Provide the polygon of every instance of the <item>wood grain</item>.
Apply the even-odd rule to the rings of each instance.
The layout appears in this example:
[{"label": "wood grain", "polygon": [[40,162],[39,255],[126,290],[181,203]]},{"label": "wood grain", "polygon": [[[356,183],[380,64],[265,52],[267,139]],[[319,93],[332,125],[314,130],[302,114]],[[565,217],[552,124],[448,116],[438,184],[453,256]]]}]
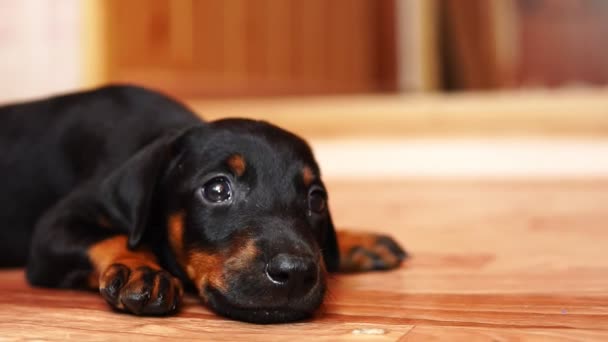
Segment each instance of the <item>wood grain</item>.
[{"label": "wood grain", "polygon": [[25,283],[22,270],[0,271],[0,341],[32,339],[41,340],[164,340],[168,339],[201,340],[352,340],[435,340],[606,340],[608,336],[608,263],[605,250],[608,239],[608,180],[524,181],[454,181],[446,180],[378,182],[330,182],[331,205],[334,218],[340,226],[371,228],[395,235],[413,256],[399,271],[333,276],[330,280],[330,292],[323,310],[312,320],[295,324],[260,326],[226,320],[211,313],[192,297],[186,298],[184,310],[175,317],[163,318],[137,317],[111,312],[99,295],[92,293],[29,288]]},{"label": "wood grain", "polygon": [[[98,66],[86,65],[95,69],[86,72],[88,78],[98,77],[97,83],[120,82],[136,83],[164,90],[174,95],[197,96],[311,94],[367,92],[396,89],[394,74],[376,71],[382,67],[395,65],[394,43],[389,32],[378,23],[388,26],[394,25],[394,19],[378,6],[379,0],[337,0],[329,2],[321,0],[261,0],[253,2],[241,0],[214,1],[210,0],[180,0],[178,4],[169,0],[135,0],[129,4],[115,0],[102,1],[94,0],[88,6],[105,14],[102,21],[97,20],[85,25],[86,35],[96,39],[97,45],[86,48],[103,55]],[[387,7],[393,0],[382,0]]]}]

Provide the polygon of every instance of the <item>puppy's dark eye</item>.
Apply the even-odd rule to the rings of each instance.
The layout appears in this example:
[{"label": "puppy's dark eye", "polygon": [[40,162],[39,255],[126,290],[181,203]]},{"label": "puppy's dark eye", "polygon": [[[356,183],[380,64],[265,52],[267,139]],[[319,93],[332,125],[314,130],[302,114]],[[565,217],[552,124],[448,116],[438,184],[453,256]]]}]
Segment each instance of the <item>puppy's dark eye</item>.
[{"label": "puppy's dark eye", "polygon": [[232,195],[232,191],[230,182],[227,178],[223,177],[216,177],[205,183],[202,189],[202,196],[208,201],[214,203],[219,203],[224,202],[230,199]]},{"label": "puppy's dark eye", "polygon": [[319,213],[323,212],[326,208],[327,195],[326,195],[325,191],[319,188],[313,188],[309,193],[308,199],[308,203],[309,209],[313,212]]}]

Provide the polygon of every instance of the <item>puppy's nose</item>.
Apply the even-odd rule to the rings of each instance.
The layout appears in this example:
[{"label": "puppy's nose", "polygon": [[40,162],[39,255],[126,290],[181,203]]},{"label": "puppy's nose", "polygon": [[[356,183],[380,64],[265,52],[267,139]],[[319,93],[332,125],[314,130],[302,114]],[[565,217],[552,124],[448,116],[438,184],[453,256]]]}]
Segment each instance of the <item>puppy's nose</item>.
[{"label": "puppy's nose", "polygon": [[302,296],[306,294],[313,288],[317,281],[318,267],[312,257],[296,256],[289,254],[281,253],[272,258],[266,267],[266,276],[274,283],[288,288],[291,296]]}]

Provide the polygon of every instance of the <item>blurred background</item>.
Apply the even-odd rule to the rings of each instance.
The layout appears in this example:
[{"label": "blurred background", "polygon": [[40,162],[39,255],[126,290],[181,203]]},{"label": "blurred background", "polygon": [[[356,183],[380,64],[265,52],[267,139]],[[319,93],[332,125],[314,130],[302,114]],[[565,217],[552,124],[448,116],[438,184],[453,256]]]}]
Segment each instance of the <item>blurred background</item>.
[{"label": "blurred background", "polygon": [[208,120],[232,115],[266,119],[309,138],[328,177],[433,177],[438,176],[481,177],[584,177],[608,175],[608,47],[608,0],[220,0],[0,0],[0,103],[5,103],[118,82],[138,84],[160,90],[182,100]]}]

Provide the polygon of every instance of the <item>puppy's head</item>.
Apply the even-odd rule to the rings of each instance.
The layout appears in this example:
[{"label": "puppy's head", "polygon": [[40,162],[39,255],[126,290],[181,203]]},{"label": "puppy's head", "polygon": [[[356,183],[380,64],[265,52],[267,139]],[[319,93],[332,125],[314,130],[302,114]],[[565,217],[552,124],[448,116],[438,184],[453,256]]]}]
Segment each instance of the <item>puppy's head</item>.
[{"label": "puppy's head", "polygon": [[[288,322],[308,317],[321,305],[325,292],[326,271],[336,269],[338,262],[335,234],[328,209],[326,191],[320,177],[319,169],[307,144],[296,136],[268,123],[237,119],[215,121],[201,127],[190,129],[170,141],[167,161],[157,163],[160,170],[155,177],[160,179],[149,199],[148,210],[164,220],[165,240],[172,258],[211,309],[230,318],[259,323]],[[137,245],[151,229],[144,222],[132,232],[130,244]]]}]

